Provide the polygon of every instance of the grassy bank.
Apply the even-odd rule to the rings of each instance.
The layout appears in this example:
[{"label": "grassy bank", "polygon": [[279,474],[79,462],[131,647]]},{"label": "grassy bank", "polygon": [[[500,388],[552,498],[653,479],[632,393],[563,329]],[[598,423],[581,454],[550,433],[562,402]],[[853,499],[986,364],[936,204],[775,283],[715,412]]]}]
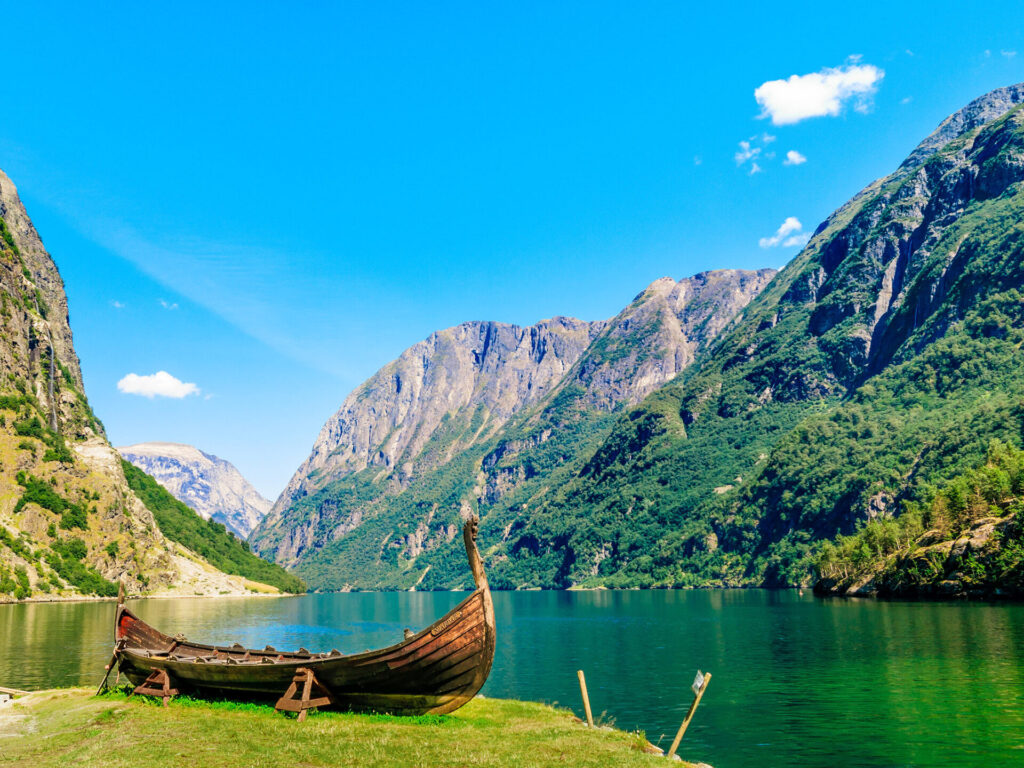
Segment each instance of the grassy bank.
[{"label": "grassy bank", "polygon": [[405,718],[316,711],[303,724],[275,712],[270,706],[176,699],[165,709],[152,700],[112,692],[99,698],[80,688],[32,693],[0,708],[0,765],[30,765],[34,766],[103,765],[109,768],[149,765],[215,768],[294,766],[562,766],[647,766],[664,764],[663,759],[644,753],[644,736],[607,729],[590,730],[576,722],[570,713],[537,703],[477,698],[452,715]]}]

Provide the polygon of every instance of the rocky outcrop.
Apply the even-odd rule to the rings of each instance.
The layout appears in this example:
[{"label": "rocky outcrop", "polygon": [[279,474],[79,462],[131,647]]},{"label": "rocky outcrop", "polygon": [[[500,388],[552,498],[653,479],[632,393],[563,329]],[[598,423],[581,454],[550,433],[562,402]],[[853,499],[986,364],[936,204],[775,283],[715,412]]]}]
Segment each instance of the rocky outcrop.
[{"label": "rocky outcrop", "polygon": [[54,599],[116,592],[115,582],[123,579],[130,592],[153,594],[243,594],[254,584],[219,571],[190,551],[164,538],[150,511],[129,489],[121,466],[85,396],[78,358],[74,349],[63,282],[8,177],[0,172],[0,495],[0,601],[30,598]]},{"label": "rocky outcrop", "polygon": [[245,540],[270,509],[272,503],[260,495],[230,462],[188,445],[162,442],[150,442],[117,448],[121,456],[153,477],[174,496],[197,512],[205,519],[212,519],[223,524],[240,538]]},{"label": "rocky outcrop", "polygon": [[924,533],[906,550],[890,556],[872,566],[843,577],[820,579],[815,585],[815,592],[821,595],[855,597],[995,598],[999,597],[1022,598],[1024,594],[1020,579],[993,579],[992,574],[1002,570],[995,564],[1007,541],[1020,545],[1020,525],[1015,513],[1001,517],[987,517],[974,521],[969,528],[953,539],[935,529]]}]

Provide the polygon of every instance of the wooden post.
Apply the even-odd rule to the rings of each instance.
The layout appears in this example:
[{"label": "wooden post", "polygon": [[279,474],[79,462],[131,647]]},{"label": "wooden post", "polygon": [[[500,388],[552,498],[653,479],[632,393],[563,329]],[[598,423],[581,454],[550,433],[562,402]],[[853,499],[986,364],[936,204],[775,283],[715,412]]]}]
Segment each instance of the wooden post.
[{"label": "wooden post", "polygon": [[695,691],[695,696],[666,756],[671,761],[697,708],[712,676],[710,672],[703,675],[703,680],[698,690]]},{"label": "wooden post", "polygon": [[589,727],[594,728],[594,723],[590,704],[583,670],[578,670],[578,675],[587,722]]}]

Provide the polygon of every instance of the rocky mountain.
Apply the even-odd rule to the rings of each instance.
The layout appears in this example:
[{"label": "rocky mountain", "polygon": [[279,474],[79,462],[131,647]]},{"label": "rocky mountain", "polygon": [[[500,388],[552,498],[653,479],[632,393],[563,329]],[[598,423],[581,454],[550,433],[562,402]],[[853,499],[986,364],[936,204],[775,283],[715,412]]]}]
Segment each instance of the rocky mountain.
[{"label": "rocky mountain", "polygon": [[116,448],[121,456],[153,477],[175,497],[197,512],[205,519],[212,519],[223,524],[238,537],[245,540],[271,507],[272,503],[260,495],[231,463],[189,445],[161,442],[149,442]]},{"label": "rocky mountain", "polygon": [[[841,535],[854,560],[876,547],[884,522],[929,506],[955,478],[970,475],[995,445],[1022,446],[1024,423],[1024,85],[987,93],[947,119],[890,175],[871,184],[822,223],[801,253],[777,275],[763,274],[744,291],[724,280],[721,294],[705,307],[697,291],[658,281],[617,317],[599,328],[543,396],[514,410],[493,431],[481,430],[485,417],[454,409],[425,440],[444,460],[413,463],[404,475],[405,455],[346,464],[347,443],[326,428],[318,452],[297,476],[295,488],[310,490],[284,499],[254,536],[254,544],[322,588],[450,588],[465,584],[458,552],[450,541],[459,515],[477,511],[492,584],[499,587],[778,585],[810,583],[825,543]],[[989,524],[983,514],[923,512],[923,519],[951,542]],[[361,388],[362,413],[347,429],[375,429],[379,390]],[[942,578],[953,582],[969,560],[950,562]],[[1006,565],[1008,554],[986,550],[985,562]],[[365,456],[387,443],[383,438],[364,441]]]},{"label": "rocky mountain", "polygon": [[[527,328],[493,322],[470,322],[435,333],[410,348],[348,396],[337,413],[324,425],[308,459],[298,470],[274,506],[276,516],[298,498],[310,495],[334,480],[373,467],[390,476],[395,484],[406,485],[418,469],[435,466],[492,435],[510,416],[544,396],[558,382],[602,329],[603,324],[558,317]],[[436,439],[440,434],[452,435],[439,452]]]},{"label": "rocky mountain", "polygon": [[1023,87],[1015,86],[987,94],[948,119],[893,174],[870,185],[821,224],[804,250],[750,303],[742,317],[698,363],[622,417],[585,466],[535,507],[522,529],[510,532],[491,564],[497,577],[514,586],[794,584],[809,581],[821,541],[854,531],[867,521],[891,518],[933,496],[937,485],[979,463],[993,439],[1018,447],[1024,435],[1024,304],[1020,290],[1024,287],[1024,136]]},{"label": "rocky mountain", "polygon": [[245,593],[253,589],[275,589],[220,570],[192,549],[163,534],[150,507],[137,496],[127,482],[119,457],[112,449],[85,396],[79,362],[75,352],[62,279],[20,201],[14,184],[0,171],[0,393],[0,601],[42,596],[116,595],[116,580],[124,579],[130,592],[154,594],[192,594]]},{"label": "rocky mountain", "polygon": [[578,465],[622,409],[635,404],[690,365],[774,275],[773,269],[756,272],[729,270],[705,273],[680,281],[664,278],[653,283],[613,320],[593,323],[559,317],[525,329],[496,323],[469,323],[437,333],[414,346],[354,391],[322,430],[313,451],[251,539],[256,550],[294,568],[318,588],[461,585],[465,569],[446,567],[446,560],[458,560],[457,547],[452,542],[461,515],[502,506],[502,515],[490,515],[490,523],[517,515],[514,499]]}]

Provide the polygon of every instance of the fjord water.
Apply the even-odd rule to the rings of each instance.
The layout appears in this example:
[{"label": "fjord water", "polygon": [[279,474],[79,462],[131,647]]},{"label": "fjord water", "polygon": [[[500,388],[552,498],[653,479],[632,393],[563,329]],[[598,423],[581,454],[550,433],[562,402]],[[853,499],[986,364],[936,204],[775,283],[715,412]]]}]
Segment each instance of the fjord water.
[{"label": "fjord water", "polygon": [[[620,729],[644,729],[649,739],[666,748],[693,696],[688,689],[698,667],[714,675],[680,752],[720,768],[747,766],[915,766],[1024,765],[1024,606],[824,600],[791,592],[706,590],[495,593],[498,636],[496,662],[483,694],[553,702],[581,711],[576,669],[584,668],[595,716],[604,710]],[[347,593],[295,597],[132,601],[131,608],[159,627],[208,642],[355,652],[398,642],[405,627],[423,628],[466,596],[452,593]],[[114,606],[110,602],[0,606],[0,685],[29,689],[98,683],[110,652]]]}]

